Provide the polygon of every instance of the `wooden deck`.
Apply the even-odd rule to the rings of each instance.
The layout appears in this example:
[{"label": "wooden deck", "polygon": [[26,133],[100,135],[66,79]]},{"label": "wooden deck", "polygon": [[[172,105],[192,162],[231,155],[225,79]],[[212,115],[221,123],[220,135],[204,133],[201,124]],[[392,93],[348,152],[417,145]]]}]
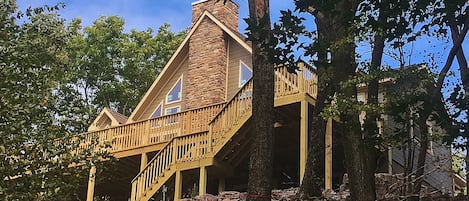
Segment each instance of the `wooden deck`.
[{"label": "wooden deck", "polygon": [[[96,131],[82,134],[86,139],[82,146],[86,146],[94,139],[98,139],[99,144],[109,143],[111,145],[108,150],[118,158],[145,153],[151,151],[160,150],[147,164],[132,181],[131,200],[149,200],[158,189],[172,176],[176,173],[176,187],[178,184],[180,171],[185,170],[210,166],[218,162],[213,158],[223,147],[250,118],[252,110],[252,80],[242,87],[233,98],[226,103],[222,103],[183,112]],[[314,104],[315,97],[317,90],[317,78],[313,69],[305,66],[296,74],[289,73],[286,68],[282,67],[275,68],[275,107],[298,102]]]}]

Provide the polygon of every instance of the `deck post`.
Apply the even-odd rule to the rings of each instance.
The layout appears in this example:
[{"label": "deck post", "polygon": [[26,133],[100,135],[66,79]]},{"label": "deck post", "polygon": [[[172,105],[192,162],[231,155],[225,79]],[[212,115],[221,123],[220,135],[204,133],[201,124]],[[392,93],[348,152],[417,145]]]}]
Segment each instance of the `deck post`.
[{"label": "deck post", "polygon": [[219,178],[218,183],[219,181],[218,186],[218,192],[219,194],[224,191],[225,191],[225,183],[226,185],[225,180],[225,178],[223,177],[221,178]]},{"label": "deck post", "polygon": [[298,75],[298,84],[299,92],[301,93],[305,92],[303,71],[304,65],[304,63],[302,62],[298,62],[298,67],[299,69],[297,77]]},{"label": "deck post", "polygon": [[200,167],[199,180],[199,196],[204,195],[206,194],[207,178],[207,170],[206,166],[202,166]]},{"label": "deck post", "polygon": [[325,144],[325,189],[332,189],[332,150],[333,152],[332,145],[332,134],[333,124],[331,116],[327,121],[326,129]]},{"label": "deck post", "polygon": [[209,125],[208,140],[207,147],[208,145],[207,150],[207,152],[211,154],[212,152],[212,145],[213,139],[212,141],[213,133],[213,125]]},{"label": "deck post", "polygon": [[96,167],[93,163],[90,169],[89,176],[89,177],[87,193],[87,201],[93,201],[94,193],[95,182],[96,172]]},{"label": "deck post", "polygon": [[146,152],[143,152],[141,155],[141,161],[140,168],[140,172],[143,171],[146,166],[148,162],[148,157]]},{"label": "deck post", "polygon": [[143,137],[141,146],[143,146],[147,145],[150,141],[150,136],[152,120],[148,120],[146,121],[145,122],[145,130],[143,134]]},{"label": "deck post", "polygon": [[300,122],[300,148],[299,152],[300,156],[299,169],[300,177],[300,184],[302,183],[305,172],[306,164],[307,160],[308,144],[308,112],[308,103],[305,99],[301,101]]},{"label": "deck post", "polygon": [[176,171],[175,180],[175,185],[174,200],[176,201],[180,199],[182,194],[182,172],[179,170]]}]

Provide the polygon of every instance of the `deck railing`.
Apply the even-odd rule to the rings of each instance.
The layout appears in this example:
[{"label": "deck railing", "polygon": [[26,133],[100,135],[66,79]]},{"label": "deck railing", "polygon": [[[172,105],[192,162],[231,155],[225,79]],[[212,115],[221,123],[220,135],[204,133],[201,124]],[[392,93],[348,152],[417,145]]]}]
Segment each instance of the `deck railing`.
[{"label": "deck railing", "polygon": [[[131,201],[140,200],[149,189],[155,190],[152,185],[165,182],[162,178],[168,178],[172,175],[165,175],[165,171],[171,170],[175,171],[173,165],[184,162],[193,161],[214,155],[237,131],[251,115],[252,109],[252,91],[253,83],[250,79],[238,92],[220,111],[213,119],[210,123],[210,127],[209,132],[205,132],[176,137],[167,144],[147,165],[134,179],[132,182]],[[317,80],[314,69],[304,66],[298,74],[291,74],[283,67],[275,68],[275,97],[279,97],[302,93],[306,93],[313,97],[316,97],[317,87]]]},{"label": "deck railing", "polygon": [[[159,152],[135,178],[132,182],[131,199],[133,201],[140,199],[146,191],[148,189],[157,182],[157,180],[164,176],[166,171],[170,170],[174,164],[197,160],[205,157],[209,150],[209,132],[202,132],[200,133],[196,133],[189,135],[175,137]],[[172,175],[165,175],[169,177]]]},{"label": "deck railing", "polygon": [[253,83],[250,79],[243,87],[225,106],[215,117],[210,123],[211,141],[212,144],[211,147],[215,147],[220,146],[220,143],[223,143],[225,138],[229,139],[232,136],[227,136],[231,133],[235,131],[232,130],[238,125],[245,122],[240,122],[242,116],[246,115],[251,113],[252,109],[252,95]]},{"label": "deck railing", "polygon": [[251,80],[243,86],[243,87],[223,108],[210,123],[210,128],[209,132],[198,133],[190,135],[186,135],[173,138],[145,167],[132,181],[131,201],[141,200],[140,199],[149,188],[150,190],[155,183],[165,181],[158,181],[163,173],[173,167],[170,166],[183,162],[192,161],[207,157],[207,154],[212,152],[212,147],[218,145],[228,138],[229,138],[228,134],[235,132],[232,128],[239,123],[245,123],[243,122],[238,122],[240,116],[244,115],[248,112],[250,112],[252,107],[251,103],[252,97],[252,80]]},{"label": "deck railing", "polygon": [[224,104],[222,103],[173,114],[142,121],[135,122],[127,124],[96,131],[80,134],[84,139],[80,145],[80,149],[86,149],[92,146],[102,145],[107,142],[110,145],[108,151],[112,153],[145,146],[167,142],[176,136],[207,131],[209,130],[209,123],[213,118],[223,107]]},{"label": "deck railing", "polygon": [[296,73],[289,73],[286,67],[278,67],[274,69],[275,74],[274,85],[275,97],[282,97],[299,93],[304,92],[308,94],[313,97],[316,97],[317,91],[317,80],[316,71],[311,67],[306,65],[302,65]]}]

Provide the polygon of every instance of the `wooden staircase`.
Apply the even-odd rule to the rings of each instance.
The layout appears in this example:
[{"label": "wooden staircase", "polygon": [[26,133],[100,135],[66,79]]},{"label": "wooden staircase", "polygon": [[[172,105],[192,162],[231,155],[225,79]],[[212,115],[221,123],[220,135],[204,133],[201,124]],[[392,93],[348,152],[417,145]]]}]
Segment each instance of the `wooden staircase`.
[{"label": "wooden staircase", "polygon": [[176,137],[171,140],[147,165],[135,178],[132,182],[131,201],[142,200],[149,200],[155,193],[177,170],[186,169],[191,169],[200,167],[200,163],[207,165],[213,165],[215,155],[231,138],[245,122],[247,122],[251,115],[252,85],[252,81],[249,81],[225,106],[209,124],[209,131]]},{"label": "wooden staircase", "polygon": [[[204,166],[210,166],[216,163],[215,155],[220,151],[250,118],[252,113],[252,79],[227,103],[208,125],[208,130],[187,135],[179,135],[171,139],[137,176],[132,180],[131,201],[147,201],[178,171],[198,168]],[[298,96],[305,96],[310,98],[314,98],[317,89],[316,82],[316,77],[313,69],[304,66],[298,75],[287,72],[286,68],[280,67],[275,69],[275,104],[276,106],[298,102]]]}]

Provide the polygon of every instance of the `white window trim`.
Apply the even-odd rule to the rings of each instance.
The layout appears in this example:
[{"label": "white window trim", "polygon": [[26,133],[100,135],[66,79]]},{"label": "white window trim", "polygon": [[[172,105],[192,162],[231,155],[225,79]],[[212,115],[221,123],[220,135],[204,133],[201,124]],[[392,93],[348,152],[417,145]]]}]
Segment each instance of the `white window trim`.
[{"label": "white window trim", "polygon": [[[166,112],[171,109],[178,108],[178,112],[175,112],[177,113],[181,112],[181,106],[178,105],[178,106],[169,107],[164,110],[164,115],[170,115]],[[175,113],[171,113],[174,114],[175,114]]]},{"label": "white window trim", "polygon": [[239,65],[238,72],[239,70],[238,77],[238,87],[240,88],[244,86],[241,82],[242,80],[242,67],[243,65],[247,67],[251,72],[252,74],[253,72],[252,68],[247,65],[241,60],[240,59]]},{"label": "white window trim", "polygon": [[163,104],[163,100],[161,101],[160,102],[153,112],[152,112],[148,118],[150,119],[155,118],[157,117],[152,117],[155,112],[157,111],[158,107],[162,106],[161,107],[161,113],[160,117],[164,115],[163,112],[164,111]]},{"label": "white window trim", "polygon": [[[180,76],[180,77],[173,85],[167,93],[165,97],[165,103],[168,104],[176,103],[182,101],[182,97],[183,85],[183,75]],[[179,81],[181,81],[181,89],[180,91],[181,95],[179,100],[173,101],[168,102],[168,96],[171,91],[172,91]]]}]

